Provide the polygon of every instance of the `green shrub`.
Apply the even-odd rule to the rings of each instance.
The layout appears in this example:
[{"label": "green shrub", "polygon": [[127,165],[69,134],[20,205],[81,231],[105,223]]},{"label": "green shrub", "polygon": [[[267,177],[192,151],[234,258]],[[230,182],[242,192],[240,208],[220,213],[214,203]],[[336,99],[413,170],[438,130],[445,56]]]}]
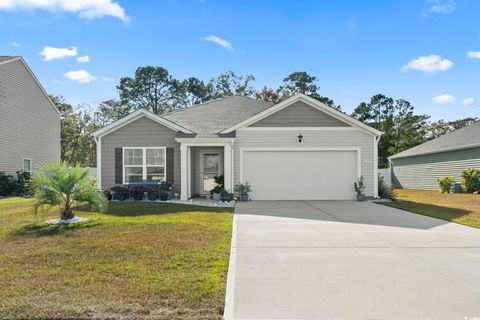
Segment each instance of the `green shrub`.
[{"label": "green shrub", "polygon": [[397,195],[396,195],[395,191],[391,188],[388,188],[386,184],[385,185],[384,177],[380,175],[378,177],[378,196],[383,199],[388,199],[395,200]]},{"label": "green shrub", "polygon": [[8,175],[3,172],[0,172],[0,196],[7,196],[11,194],[14,190],[16,186],[17,181],[16,180],[12,175]]},{"label": "green shrub", "polygon": [[479,190],[480,188],[480,187],[479,183],[477,179],[478,175],[480,175],[480,169],[472,168],[468,168],[470,169],[466,169],[462,170],[461,175],[461,186],[464,192],[468,193],[472,193]]},{"label": "green shrub", "polygon": [[21,195],[27,197],[33,196],[33,191],[29,184],[29,181],[32,175],[28,172],[22,170],[20,171],[16,171],[17,176],[18,190],[19,195]]},{"label": "green shrub", "polygon": [[365,188],[364,181],[364,180],[363,176],[360,176],[360,179],[359,177],[355,183],[354,181],[354,189],[358,196],[359,195],[363,195],[363,192]]},{"label": "green shrub", "polygon": [[450,190],[453,185],[454,185],[455,181],[455,177],[451,176],[445,176],[437,178],[437,180],[441,193],[450,193]]}]

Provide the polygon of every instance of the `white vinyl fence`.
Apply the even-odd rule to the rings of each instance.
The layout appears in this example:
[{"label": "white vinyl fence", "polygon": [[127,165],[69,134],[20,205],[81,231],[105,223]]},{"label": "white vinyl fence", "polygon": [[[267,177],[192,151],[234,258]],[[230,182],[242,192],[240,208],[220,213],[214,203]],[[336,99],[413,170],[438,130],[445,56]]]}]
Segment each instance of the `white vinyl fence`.
[{"label": "white vinyl fence", "polygon": [[392,184],[391,169],[392,168],[388,168],[384,169],[378,169],[378,171],[379,175],[384,177],[384,179],[385,183],[388,188],[391,188]]}]

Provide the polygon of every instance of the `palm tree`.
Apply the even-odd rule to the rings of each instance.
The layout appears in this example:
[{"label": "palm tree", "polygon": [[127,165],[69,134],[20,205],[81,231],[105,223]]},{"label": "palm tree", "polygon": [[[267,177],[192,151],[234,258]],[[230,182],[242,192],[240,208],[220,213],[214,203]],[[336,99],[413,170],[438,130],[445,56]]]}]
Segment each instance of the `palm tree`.
[{"label": "palm tree", "polygon": [[48,209],[58,206],[61,212],[61,219],[70,219],[74,217],[73,207],[78,204],[90,204],[91,211],[97,211],[104,212],[107,207],[107,201],[102,192],[96,190],[94,180],[88,177],[88,173],[78,165],[74,166],[70,166],[64,162],[55,162],[44,165],[42,169],[31,178],[30,182],[34,192],[34,209],[36,214],[41,207],[49,206]]}]

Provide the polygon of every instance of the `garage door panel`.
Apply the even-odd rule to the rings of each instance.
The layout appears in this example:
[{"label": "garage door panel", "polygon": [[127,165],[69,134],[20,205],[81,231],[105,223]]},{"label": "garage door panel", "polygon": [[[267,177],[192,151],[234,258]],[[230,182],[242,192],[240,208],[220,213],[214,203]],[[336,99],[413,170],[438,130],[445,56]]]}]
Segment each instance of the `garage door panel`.
[{"label": "garage door panel", "polygon": [[357,155],[355,151],[244,151],[243,158],[243,181],[248,181],[253,186],[252,198],[258,200],[347,200],[354,199],[353,183],[357,176]]}]

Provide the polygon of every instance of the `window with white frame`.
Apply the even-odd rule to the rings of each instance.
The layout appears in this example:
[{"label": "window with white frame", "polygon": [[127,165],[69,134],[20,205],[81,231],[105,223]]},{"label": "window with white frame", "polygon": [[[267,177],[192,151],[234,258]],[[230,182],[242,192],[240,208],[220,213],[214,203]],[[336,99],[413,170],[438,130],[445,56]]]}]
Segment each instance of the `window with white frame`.
[{"label": "window with white frame", "polygon": [[31,159],[25,158],[23,158],[22,161],[22,165],[23,171],[31,173],[32,169]]},{"label": "window with white frame", "polygon": [[125,147],[123,150],[123,183],[126,184],[130,182],[151,181],[161,181],[166,179],[166,147]]}]

